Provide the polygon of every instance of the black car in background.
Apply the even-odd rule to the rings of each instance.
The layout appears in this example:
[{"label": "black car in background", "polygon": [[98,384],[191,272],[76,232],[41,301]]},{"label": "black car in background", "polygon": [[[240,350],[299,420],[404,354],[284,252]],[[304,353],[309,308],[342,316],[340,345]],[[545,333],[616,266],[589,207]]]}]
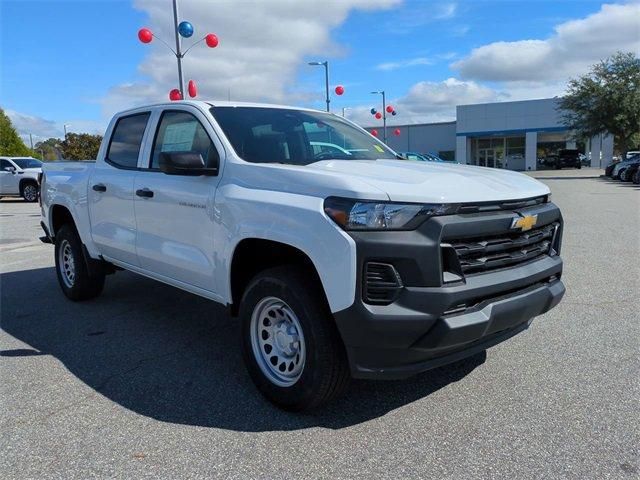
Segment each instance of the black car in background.
[{"label": "black car in background", "polygon": [[634,176],[640,167],[640,155],[635,161],[634,161],[621,169],[619,173],[619,179],[624,182],[628,182],[633,181]]},{"label": "black car in background", "polygon": [[555,159],[555,168],[560,169],[564,167],[571,167],[580,169],[582,166],[580,155],[580,151],[576,149],[560,149]]}]

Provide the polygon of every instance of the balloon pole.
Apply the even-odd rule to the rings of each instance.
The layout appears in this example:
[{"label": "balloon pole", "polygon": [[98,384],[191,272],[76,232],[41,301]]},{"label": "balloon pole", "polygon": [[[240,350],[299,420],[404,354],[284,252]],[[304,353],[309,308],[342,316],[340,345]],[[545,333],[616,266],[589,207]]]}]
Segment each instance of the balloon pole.
[{"label": "balloon pole", "polygon": [[181,40],[178,30],[178,11],[177,0],[173,0],[174,29],[176,46],[176,54],[178,70],[179,84],[180,92],[183,100],[185,97],[185,92],[182,65]]},{"label": "balloon pole", "polygon": [[384,142],[386,145],[387,139],[386,116],[386,100],[385,91],[381,91],[382,95],[383,111],[382,109],[383,117],[383,134]]},{"label": "balloon pole", "polygon": [[329,70],[328,61],[325,61],[325,74],[326,94],[326,98],[327,112],[330,112],[330,105],[329,84]]}]

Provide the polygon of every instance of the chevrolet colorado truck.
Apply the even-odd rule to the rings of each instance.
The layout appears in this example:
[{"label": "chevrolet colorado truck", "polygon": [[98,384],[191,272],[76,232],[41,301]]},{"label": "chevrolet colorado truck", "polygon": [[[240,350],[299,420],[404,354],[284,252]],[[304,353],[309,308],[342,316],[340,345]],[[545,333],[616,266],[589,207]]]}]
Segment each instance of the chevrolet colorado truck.
[{"label": "chevrolet colorado truck", "polygon": [[405,160],[357,125],[332,114],[307,109],[244,103],[184,101],[132,109],[115,115],[108,127],[95,164],[66,162],[45,165],[41,184],[42,240],[54,244],[57,276],[63,292],[70,300],[86,300],[101,294],[107,275],[125,269],[224,304],[241,323],[241,343],[248,372],[261,393],[282,408],[297,411],[319,406],[341,393],[351,377],[369,379],[401,379],[478,353],[528,328],[534,318],[557,305],[564,293],[560,252],[563,221],[546,185],[520,173],[481,167]]}]

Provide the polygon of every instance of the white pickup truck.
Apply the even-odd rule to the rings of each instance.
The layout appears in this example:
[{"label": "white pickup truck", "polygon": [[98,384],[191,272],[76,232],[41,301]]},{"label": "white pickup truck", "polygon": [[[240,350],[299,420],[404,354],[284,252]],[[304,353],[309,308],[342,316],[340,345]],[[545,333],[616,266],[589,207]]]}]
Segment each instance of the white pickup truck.
[{"label": "white pickup truck", "polygon": [[186,101],[142,107],[117,114],[109,124],[95,164],[59,163],[45,165],[41,188],[43,241],[54,243],[57,274],[63,293],[73,301],[99,296],[107,275],[123,268],[224,304],[240,319],[245,363],[258,389],[275,404],[292,411],[320,406],[340,393],[351,378],[399,379],[476,354],[526,329],[535,317],[554,307],[564,295],[560,250],[563,222],[547,186],[525,175],[496,169],[404,160],[369,133],[339,116],[308,109],[242,103]]}]

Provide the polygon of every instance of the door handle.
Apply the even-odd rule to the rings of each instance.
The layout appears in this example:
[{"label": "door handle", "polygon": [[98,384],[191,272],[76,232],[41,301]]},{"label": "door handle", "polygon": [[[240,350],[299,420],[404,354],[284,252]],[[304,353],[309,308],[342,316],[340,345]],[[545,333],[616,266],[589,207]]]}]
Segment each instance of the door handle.
[{"label": "door handle", "polygon": [[101,184],[96,184],[92,186],[92,189],[97,192],[104,192],[108,189],[107,188],[105,185]]},{"label": "door handle", "polygon": [[151,198],[154,196],[154,192],[148,189],[149,188],[143,188],[145,189],[140,189],[136,190],[136,195],[140,197],[147,198]]}]

